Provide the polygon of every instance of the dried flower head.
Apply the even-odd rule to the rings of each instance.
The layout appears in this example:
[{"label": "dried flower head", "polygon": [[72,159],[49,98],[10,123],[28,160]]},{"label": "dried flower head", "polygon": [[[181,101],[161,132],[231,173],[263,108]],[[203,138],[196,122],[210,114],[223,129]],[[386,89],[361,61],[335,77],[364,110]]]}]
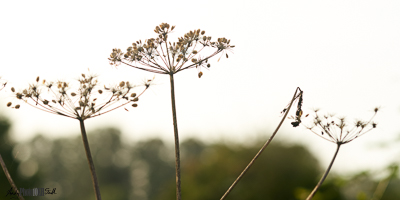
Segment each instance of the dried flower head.
[{"label": "dried flower head", "polygon": [[[178,38],[178,41],[172,43],[168,40],[168,36],[175,27],[165,23],[163,23],[155,28],[154,32],[159,35],[155,38],[148,39],[143,42],[140,40],[135,42],[124,52],[119,49],[113,49],[109,59],[111,65],[118,65],[122,63],[132,67],[160,74],[174,74],[180,71],[191,68],[197,68],[201,71],[201,67],[211,67],[207,63],[209,59],[220,53],[225,54],[228,59],[227,51],[231,51],[235,46],[230,44],[230,40],[223,38],[218,38],[217,41],[211,41],[211,36],[205,36],[205,31],[199,29],[188,32],[182,37]],[[199,54],[203,51],[207,51],[207,47],[215,50],[202,58]],[[201,77],[200,72],[198,77]]]},{"label": "dried flower head", "polygon": [[326,140],[340,145],[348,143],[361,136],[373,129],[377,127],[377,123],[373,122],[372,120],[378,112],[379,108],[374,108],[374,114],[369,121],[357,120],[352,124],[348,123],[344,117],[337,117],[333,114],[319,115],[319,111],[317,108],[315,111],[315,115],[313,125],[307,128],[320,137]]},{"label": "dried flower head", "polygon": [[[79,83],[75,89],[74,84],[63,81],[49,82],[44,81],[42,85],[39,82],[39,77],[37,77],[36,82],[32,84],[21,92],[17,92],[13,87],[12,89],[17,99],[23,100],[30,105],[47,112],[72,118],[84,120],[90,118],[92,118],[111,111],[128,104],[132,102],[137,102],[138,98],[132,90],[135,86],[127,82],[122,81],[117,86],[111,87],[104,87],[104,90],[98,88],[98,81],[96,75],[88,75],[82,74],[82,77],[77,80]],[[13,103],[9,102],[6,106],[10,107]],[[149,87],[146,87],[140,94],[141,95]],[[17,109],[21,106],[17,105],[13,108]],[[121,102],[118,105],[117,102]]]}]

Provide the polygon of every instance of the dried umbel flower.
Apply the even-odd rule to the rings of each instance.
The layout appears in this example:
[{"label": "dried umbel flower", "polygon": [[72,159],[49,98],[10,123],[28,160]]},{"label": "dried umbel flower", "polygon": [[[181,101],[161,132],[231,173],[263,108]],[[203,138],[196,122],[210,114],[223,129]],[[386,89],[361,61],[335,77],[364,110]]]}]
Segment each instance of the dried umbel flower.
[{"label": "dried umbel flower", "polygon": [[[28,89],[23,89],[21,93],[12,88],[12,92],[14,92],[17,99],[19,99],[34,107],[47,112],[79,120],[82,136],[82,138],[92,178],[92,182],[94,187],[96,199],[101,199],[100,191],[95,170],[94,163],[92,158],[85,127],[84,120],[98,116],[126,105],[129,103],[138,101],[138,97],[150,87],[146,85],[143,91],[136,97],[136,93],[132,93],[132,89],[136,87],[128,82],[121,82],[117,85],[113,87],[105,87],[104,91],[98,88],[98,82],[96,76],[82,74],[82,77],[78,79],[77,87],[64,81],[50,82],[43,81],[43,85],[39,83],[39,77],[36,78],[36,83],[29,85]],[[13,103],[9,102],[6,106],[10,107]],[[19,109],[21,105],[17,105],[13,108]],[[137,107],[137,103],[134,103],[133,107]]]},{"label": "dried umbel flower", "polygon": [[[210,68],[209,59],[221,53],[220,59],[224,53],[228,59],[227,52],[232,50],[235,46],[230,44],[230,40],[224,38],[220,38],[216,41],[211,41],[211,36],[205,36],[205,31],[199,29],[187,32],[183,37],[178,38],[178,42],[169,42],[169,34],[174,30],[175,26],[171,26],[165,22],[154,28],[154,32],[159,35],[155,38],[148,39],[143,42],[140,40],[133,43],[127,49],[125,53],[119,49],[113,49],[109,59],[111,64],[116,66],[122,63],[135,68],[160,74],[166,74],[170,76],[171,96],[171,102],[173,115],[173,119],[175,143],[176,180],[177,200],[181,200],[180,181],[180,163],[179,142],[176,112],[175,102],[174,79],[173,75],[183,70],[193,68],[197,68],[198,72],[198,78],[202,77],[203,73],[200,69],[207,67],[206,69]],[[146,87],[150,86],[150,82],[145,82]],[[207,54],[203,58],[200,54]]]},{"label": "dried umbel flower", "polygon": [[317,108],[315,111],[315,115],[313,125],[307,128],[320,137],[328,141],[336,144],[337,146],[335,153],[330,163],[325,172],[318,183],[313,190],[309,195],[306,200],[311,200],[321,186],[325,180],[331,169],[340,149],[341,145],[348,143],[361,136],[373,129],[377,127],[376,123],[372,121],[372,120],[380,109],[377,106],[374,110],[374,114],[369,121],[356,120],[354,125],[349,125],[346,121],[344,117],[336,117],[332,114],[319,115],[319,111]]},{"label": "dried umbel flower", "polygon": [[[122,63],[135,68],[161,74],[174,74],[185,69],[194,68],[201,70],[201,67],[211,67],[207,63],[209,59],[220,53],[224,53],[228,59],[228,55],[227,52],[232,50],[235,46],[230,44],[230,40],[223,38],[218,38],[217,41],[211,41],[211,36],[204,36],[205,31],[199,29],[187,32],[183,37],[178,38],[178,42],[170,42],[168,36],[175,27],[163,22],[161,25],[157,26],[154,31],[159,35],[155,38],[148,39],[143,42],[140,40],[135,42],[124,52],[119,49],[113,49],[109,59],[111,65],[118,65]],[[200,53],[205,52],[203,51],[210,48],[215,50],[204,57],[200,57]]]},{"label": "dried umbel flower", "polygon": [[[138,101],[138,98],[135,93],[131,90],[136,87],[128,82],[120,82],[117,86],[104,89],[106,90],[96,89],[98,85],[97,77],[93,75],[88,75],[82,74],[82,78],[78,79],[79,85],[77,88],[70,87],[71,84],[63,81],[47,82],[47,84],[39,84],[39,77],[36,78],[36,83],[30,84],[28,88],[23,89],[21,93],[12,88],[11,89],[17,99],[23,100],[30,105],[47,112],[63,116],[84,120],[90,118],[95,117],[123,106],[129,103]],[[6,106],[11,107],[12,103],[10,101]],[[13,108],[17,109],[21,106],[17,105]],[[140,94],[140,95],[149,87],[146,87]]]},{"label": "dried umbel flower", "polygon": [[377,106],[374,110],[374,114],[369,121],[357,120],[352,124],[348,123],[344,117],[337,117],[333,114],[318,115],[319,110],[317,109],[314,111],[315,113],[313,125],[308,127],[307,128],[317,135],[326,140],[338,144],[345,144],[350,142],[377,127],[377,123],[373,122],[372,120],[376,115],[379,110]]}]

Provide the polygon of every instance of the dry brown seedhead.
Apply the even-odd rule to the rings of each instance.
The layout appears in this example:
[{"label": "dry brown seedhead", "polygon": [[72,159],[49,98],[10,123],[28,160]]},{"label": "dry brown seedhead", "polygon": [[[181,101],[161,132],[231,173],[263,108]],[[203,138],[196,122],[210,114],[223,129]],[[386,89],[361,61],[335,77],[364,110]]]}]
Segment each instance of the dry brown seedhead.
[{"label": "dry brown seedhead", "polygon": [[350,142],[377,127],[377,123],[372,121],[372,120],[378,112],[379,108],[374,108],[374,114],[369,121],[357,120],[354,123],[354,125],[350,125],[347,121],[345,117],[337,117],[333,114],[318,115],[319,110],[315,110],[315,114],[313,124],[312,126],[308,126],[307,128],[317,135],[328,141],[338,144],[345,144]]},{"label": "dry brown seedhead", "polygon": [[[111,65],[119,66],[120,62],[132,67],[160,74],[174,74],[180,71],[191,68],[197,68],[201,71],[201,67],[210,67],[210,65],[205,63],[211,58],[220,53],[225,53],[227,59],[229,57],[226,51],[231,51],[235,46],[230,44],[230,40],[224,38],[219,38],[214,42],[211,41],[211,36],[205,36],[205,31],[198,29],[190,31],[179,38],[177,42],[172,42],[168,41],[168,36],[175,27],[163,22],[153,30],[158,34],[158,37],[148,39],[143,42],[141,40],[137,41],[127,48],[126,52],[123,52],[119,49],[113,49],[109,59]],[[214,49],[214,51],[203,57],[198,56],[206,49]],[[192,60],[192,63],[187,62]]]},{"label": "dry brown seedhead", "polygon": [[[98,81],[96,76],[82,74],[82,78],[77,79],[79,87],[73,87],[74,84],[71,84],[64,81],[51,82],[40,84],[39,81],[39,77],[36,78],[36,83],[30,84],[28,88],[22,90],[22,93],[18,92],[12,87],[11,89],[17,99],[22,100],[30,105],[47,112],[59,115],[83,120],[95,117],[111,111],[123,106],[131,102],[137,102],[138,98],[132,90],[136,86],[124,81],[121,82],[116,86],[109,88],[105,87],[105,91],[96,88],[98,87]],[[139,96],[149,87],[145,85],[145,89],[141,92]],[[16,109],[20,108],[20,104],[12,108]],[[12,103],[10,101],[6,106],[11,107]],[[53,87],[54,84],[57,87]]]}]

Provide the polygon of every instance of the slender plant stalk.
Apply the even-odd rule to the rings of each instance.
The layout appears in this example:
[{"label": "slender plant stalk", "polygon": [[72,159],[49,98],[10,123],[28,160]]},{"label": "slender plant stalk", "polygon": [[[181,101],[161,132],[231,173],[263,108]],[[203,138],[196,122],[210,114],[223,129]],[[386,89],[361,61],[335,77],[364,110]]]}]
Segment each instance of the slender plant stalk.
[{"label": "slender plant stalk", "polygon": [[376,190],[375,191],[371,200],[379,200],[381,199],[389,184],[391,178],[389,176],[387,179],[380,181],[378,185]]},{"label": "slender plant stalk", "polygon": [[175,99],[174,82],[173,73],[170,73],[170,77],[171,95],[172,110],[173,120],[174,129],[175,145],[175,158],[176,178],[176,198],[177,200],[181,200],[181,179],[180,158],[179,139],[177,123],[176,110]]},{"label": "slender plant stalk", "polygon": [[306,200],[311,200],[316,193],[319,188],[322,184],[326,178],[330,171],[330,169],[331,169],[337,155],[341,145],[341,143],[337,143],[337,148],[335,153],[332,159],[330,164],[322,177],[314,189],[307,198]]},{"label": "slender plant stalk", "polygon": [[390,168],[391,172],[388,177],[380,181],[375,191],[371,200],[377,200],[381,199],[387,188],[390,182],[393,177],[396,177],[396,173],[398,169],[398,167],[397,166],[393,166],[391,167]]},{"label": "slender plant stalk", "polygon": [[297,88],[291,101],[281,121],[275,130],[272,135],[266,142],[258,152],[255,156],[249,163],[246,167],[237,178],[225,193],[221,198],[221,200],[225,199],[227,196],[231,191],[253,164],[255,161],[261,154],[270,143],[280,128],[286,118],[293,103],[297,97],[297,93],[300,88]]},{"label": "slender plant stalk", "polygon": [[17,194],[17,195],[20,200],[24,200],[23,196],[21,195],[20,194],[17,188],[17,187],[13,181],[11,175],[9,173],[1,155],[0,153],[0,163],[5,174],[10,184]]},{"label": "slender plant stalk", "polygon": [[84,120],[79,118],[82,137],[83,142],[86,154],[87,159],[88,161],[89,167],[91,174],[92,180],[96,198],[97,200],[101,200],[100,190],[96,173],[90,149],[84,124]]}]

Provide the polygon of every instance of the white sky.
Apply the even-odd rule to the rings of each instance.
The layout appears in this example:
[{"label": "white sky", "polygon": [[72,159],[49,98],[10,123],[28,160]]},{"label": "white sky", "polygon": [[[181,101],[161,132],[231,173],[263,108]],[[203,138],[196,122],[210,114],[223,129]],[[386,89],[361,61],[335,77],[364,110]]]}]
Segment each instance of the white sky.
[{"label": "white sky", "polygon": [[[174,33],[169,36],[172,41],[190,30],[201,28],[214,38],[227,37],[236,47],[229,59],[213,60],[211,69],[198,79],[196,70],[188,70],[175,75],[178,122],[181,139],[197,137],[209,142],[225,140],[247,143],[255,138],[267,139],[280,120],[280,111],[288,104],[297,86],[304,91],[304,108],[318,108],[344,116],[369,119],[375,106],[381,106],[382,110],[376,118],[379,128],[343,147],[333,168],[335,172],[348,172],[367,169],[377,170],[394,161],[399,162],[400,103],[399,99],[400,73],[400,1],[248,1],[70,1],[63,3],[56,1],[1,1],[0,6],[0,40],[1,76],[17,87],[25,87],[38,76],[47,79],[68,79],[77,77],[88,68],[106,82],[116,83],[120,80],[135,80],[139,82],[155,75],[121,65],[116,69],[109,65],[107,59],[113,47],[125,50],[134,41],[155,37],[154,27],[165,21],[176,26]],[[132,142],[146,138],[159,137],[172,142],[173,136],[168,75],[156,75],[157,84],[140,99],[139,107],[128,112],[122,109],[87,121],[89,131],[101,127],[116,126],[124,132],[127,139]],[[21,141],[31,138],[38,132],[53,138],[64,137],[72,133],[79,135],[78,121],[45,113],[25,105],[18,111],[5,108],[8,101],[18,102],[9,93],[1,92],[0,111],[13,119],[13,132],[16,139]],[[287,120],[276,139],[305,144],[321,159],[323,166],[327,166],[336,146],[322,140],[302,127],[294,129]],[[383,148],[379,146],[396,140],[397,144]]]}]

